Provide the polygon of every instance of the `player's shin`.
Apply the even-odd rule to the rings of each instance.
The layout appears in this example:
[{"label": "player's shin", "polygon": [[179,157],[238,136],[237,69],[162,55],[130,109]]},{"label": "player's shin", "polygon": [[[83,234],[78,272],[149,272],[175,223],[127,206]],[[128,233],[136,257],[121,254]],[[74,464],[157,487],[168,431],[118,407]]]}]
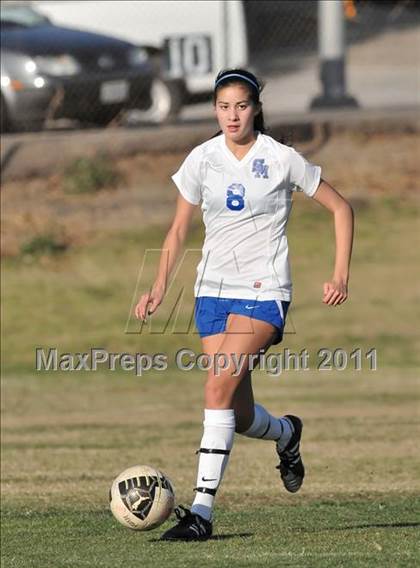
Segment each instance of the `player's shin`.
[{"label": "player's shin", "polygon": [[292,435],[292,430],[289,421],[284,418],[278,418],[271,416],[264,407],[258,404],[254,404],[254,420],[249,428],[240,434],[247,437],[268,440],[276,440],[281,448],[286,447]]},{"label": "player's shin", "polygon": [[204,432],[198,452],[199,458],[195,499],[191,508],[191,512],[198,514],[207,520],[211,520],[213,505],[216,493],[222,479],[224,471],[228,462],[229,456],[233,443],[235,428],[235,417],[233,409],[217,410],[209,409],[205,409]]}]

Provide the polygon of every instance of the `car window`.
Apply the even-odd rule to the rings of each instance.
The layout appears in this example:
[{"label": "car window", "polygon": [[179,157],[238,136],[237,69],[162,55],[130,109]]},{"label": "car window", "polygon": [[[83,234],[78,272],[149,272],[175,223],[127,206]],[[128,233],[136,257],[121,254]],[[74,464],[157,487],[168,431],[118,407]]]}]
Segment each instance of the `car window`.
[{"label": "car window", "polygon": [[0,18],[2,27],[32,27],[42,25],[49,23],[49,19],[26,6],[10,6],[4,5],[1,10],[1,14]]}]

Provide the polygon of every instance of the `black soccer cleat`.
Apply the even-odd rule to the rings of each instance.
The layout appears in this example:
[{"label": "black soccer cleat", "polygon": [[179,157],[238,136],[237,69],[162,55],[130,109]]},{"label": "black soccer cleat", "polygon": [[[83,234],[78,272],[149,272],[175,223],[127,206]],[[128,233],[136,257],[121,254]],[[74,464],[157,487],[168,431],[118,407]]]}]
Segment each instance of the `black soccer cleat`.
[{"label": "black soccer cleat", "polygon": [[184,541],[203,541],[209,539],[212,535],[212,523],[181,505],[175,508],[175,514],[178,520],[177,524],[162,535],[160,540],[168,540],[173,541],[177,540]]},{"label": "black soccer cleat", "polygon": [[280,451],[277,442],[277,450],[280,460],[280,464],[276,468],[280,470],[280,476],[287,491],[294,493],[298,491],[302,485],[305,474],[304,468],[300,453],[300,444],[303,425],[301,419],[292,415],[286,415],[285,417],[291,424],[293,428],[293,432],[290,440],[286,447],[283,451]]}]

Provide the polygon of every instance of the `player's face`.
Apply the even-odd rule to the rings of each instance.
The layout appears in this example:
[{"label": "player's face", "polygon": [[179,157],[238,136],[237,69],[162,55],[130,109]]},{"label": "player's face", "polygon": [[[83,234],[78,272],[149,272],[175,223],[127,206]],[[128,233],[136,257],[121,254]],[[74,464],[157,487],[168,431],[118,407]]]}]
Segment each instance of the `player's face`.
[{"label": "player's face", "polygon": [[219,89],[215,106],[215,112],[220,128],[227,138],[236,143],[243,143],[251,140],[254,134],[254,130],[253,126],[254,120],[254,116],[260,111],[254,104],[250,96],[249,90],[245,87],[241,85],[231,85]]}]

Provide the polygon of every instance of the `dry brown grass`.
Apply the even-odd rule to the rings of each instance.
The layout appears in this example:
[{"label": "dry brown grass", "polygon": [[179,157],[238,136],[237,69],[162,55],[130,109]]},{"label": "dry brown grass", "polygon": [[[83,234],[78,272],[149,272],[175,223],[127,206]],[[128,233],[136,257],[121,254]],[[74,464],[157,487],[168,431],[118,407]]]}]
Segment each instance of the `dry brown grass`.
[{"label": "dry brown grass", "polygon": [[[174,153],[159,155],[140,155],[116,160],[114,165],[124,181],[116,187],[105,189],[94,194],[82,195],[65,194],[62,175],[58,174],[45,179],[35,179],[5,183],[2,192],[2,254],[8,256],[18,255],[23,244],[37,235],[49,233],[53,234],[70,246],[79,246],[91,241],[116,232],[135,230],[149,225],[168,224],[173,214],[177,191],[169,176],[177,170],[185,154]],[[414,134],[365,134],[344,133],[335,135],[322,149],[311,156],[311,160],[322,165],[324,177],[346,196],[359,200],[378,195],[409,197],[418,194],[420,142]]]},{"label": "dry brown grass", "polygon": [[[202,378],[198,373],[165,373],[138,378],[117,376],[105,378],[91,375],[7,380],[3,388],[3,498],[8,501],[49,506],[58,498],[61,506],[83,507],[105,501],[110,482],[119,471],[134,463],[150,463],[162,468],[174,481],[179,501],[189,501],[195,479],[196,457],[194,453],[201,435]],[[304,489],[295,497],[281,490],[275,467],[276,461],[273,443],[246,439],[237,436],[219,502],[233,508],[244,508],[250,498],[254,507],[259,502],[269,504],[298,502],[322,498],[414,494],[420,490],[417,472],[420,465],[416,447],[419,430],[419,379],[409,370],[402,372],[388,371],[343,373],[291,372],[273,380],[261,371],[254,378],[256,398],[275,414],[293,411],[304,418],[304,450],[308,474]]]}]

